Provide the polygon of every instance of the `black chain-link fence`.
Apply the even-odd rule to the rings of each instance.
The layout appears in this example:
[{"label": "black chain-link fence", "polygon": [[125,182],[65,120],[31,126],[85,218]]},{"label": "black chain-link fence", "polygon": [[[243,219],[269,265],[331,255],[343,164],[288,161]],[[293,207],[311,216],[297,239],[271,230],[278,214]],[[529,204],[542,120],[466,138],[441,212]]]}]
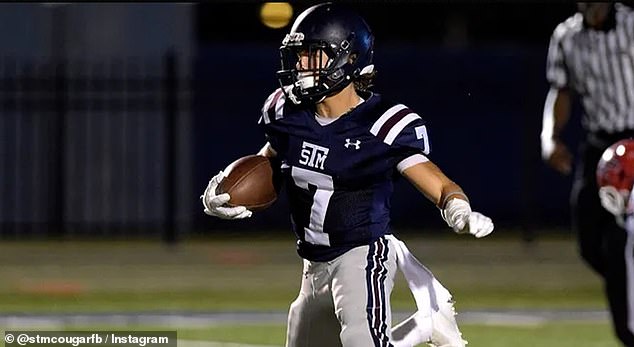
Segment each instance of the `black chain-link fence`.
[{"label": "black chain-link fence", "polygon": [[136,58],[95,61],[72,60],[62,61],[26,61],[18,58],[4,57],[0,59],[0,217],[1,234],[5,237],[113,234],[142,235],[163,233],[167,240],[174,240],[177,196],[177,142],[179,117],[189,117],[191,113],[191,77],[188,71],[178,71],[177,57],[169,51],[165,56],[148,59]]}]

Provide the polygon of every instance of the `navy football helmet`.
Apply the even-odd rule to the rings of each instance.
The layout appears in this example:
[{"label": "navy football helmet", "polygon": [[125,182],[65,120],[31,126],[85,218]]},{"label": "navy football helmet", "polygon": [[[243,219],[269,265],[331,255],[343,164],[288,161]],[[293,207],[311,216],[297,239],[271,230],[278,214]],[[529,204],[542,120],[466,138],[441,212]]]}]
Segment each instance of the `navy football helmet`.
[{"label": "navy football helmet", "polygon": [[[287,97],[296,104],[305,103],[318,103],[326,97],[338,92],[362,75],[371,74],[374,70],[372,63],[374,38],[370,28],[360,15],[340,4],[324,3],[308,8],[297,17],[290,31],[285,37],[280,48],[281,62],[281,70],[277,72],[277,78]],[[302,56],[307,56],[312,63],[306,64],[301,64]],[[324,53],[328,60],[322,58]]]}]

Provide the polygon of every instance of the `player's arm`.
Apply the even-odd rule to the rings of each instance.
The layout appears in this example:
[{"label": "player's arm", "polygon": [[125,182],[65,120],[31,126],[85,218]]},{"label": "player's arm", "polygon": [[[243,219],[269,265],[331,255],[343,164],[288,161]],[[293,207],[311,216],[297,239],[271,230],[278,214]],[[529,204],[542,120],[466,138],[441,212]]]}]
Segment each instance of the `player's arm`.
[{"label": "player's arm", "polygon": [[448,178],[437,166],[430,161],[416,164],[402,171],[402,175],[406,177],[413,185],[431,201],[440,208],[443,208],[442,199],[452,192],[456,192],[455,197],[463,200],[467,200],[467,197],[459,186]]},{"label": "player's arm", "polygon": [[541,140],[542,158],[552,167],[563,174],[569,174],[572,167],[572,156],[565,144],[561,141],[560,134],[568,122],[571,110],[571,97],[569,89],[565,88],[557,88],[553,86],[549,91],[544,106],[541,136]]},{"label": "player's arm", "polygon": [[405,168],[400,172],[423,194],[431,201],[439,207],[442,216],[449,226],[457,233],[469,233],[479,238],[490,234],[493,230],[494,226],[491,219],[477,212],[472,211],[467,197],[459,185],[451,180],[434,164],[430,161],[424,161]]}]

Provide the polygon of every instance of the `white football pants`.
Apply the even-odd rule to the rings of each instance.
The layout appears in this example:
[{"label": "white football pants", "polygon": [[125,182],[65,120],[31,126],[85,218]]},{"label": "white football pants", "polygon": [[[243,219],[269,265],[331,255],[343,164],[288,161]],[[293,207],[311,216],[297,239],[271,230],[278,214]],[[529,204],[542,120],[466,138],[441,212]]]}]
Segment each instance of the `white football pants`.
[{"label": "white football pants", "polygon": [[[301,288],[297,299],[291,304],[288,317],[286,347],[357,347],[380,346],[411,347],[426,342],[431,342],[444,347],[464,347],[454,316],[450,294],[416,258],[410,253],[402,242],[390,235],[379,239],[371,245],[357,247],[329,262],[312,262],[305,259]],[[415,298],[418,309],[416,313],[392,329],[390,299],[397,267],[401,269]]]}]

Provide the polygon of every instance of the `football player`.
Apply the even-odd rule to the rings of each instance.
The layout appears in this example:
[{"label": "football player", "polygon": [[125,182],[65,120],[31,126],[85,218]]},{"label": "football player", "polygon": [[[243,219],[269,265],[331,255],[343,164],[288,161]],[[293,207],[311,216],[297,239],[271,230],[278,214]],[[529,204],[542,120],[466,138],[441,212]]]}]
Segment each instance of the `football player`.
[{"label": "football player", "polygon": [[[436,346],[465,346],[456,322],[451,295],[390,231],[390,197],[396,175],[402,175],[439,208],[442,217],[455,232],[483,237],[492,232],[494,226],[490,218],[472,210],[468,198],[460,187],[446,176],[429,158],[431,149],[427,123],[409,107],[383,98],[380,94],[369,91],[375,72],[372,61],[374,37],[366,22],[355,12],[339,4],[325,3],[311,7],[300,14],[281,44],[281,70],[276,73],[281,86],[265,100],[259,122],[268,141],[259,154],[276,159],[285,182],[289,200],[292,228],[297,238],[297,251],[304,263],[300,293],[289,309],[286,347],[333,346],[357,347],[378,346],[411,346],[426,342]],[[418,307],[418,312],[392,330],[390,300],[397,268],[403,270]],[[202,198],[206,214],[226,219],[247,218],[252,213],[243,206],[233,207],[224,206],[230,198],[227,194],[216,195],[215,189],[223,177],[222,171],[211,180]]]},{"label": "football player", "polygon": [[610,230],[606,238],[611,245],[612,252],[606,254],[607,264],[606,268],[608,272],[604,282],[615,331],[622,342],[627,346],[634,346],[634,196],[632,192],[634,188],[634,139],[626,139],[617,142],[608,147],[603,153],[597,165],[596,175],[600,201],[602,206],[615,217],[617,223],[621,228],[625,228],[626,233],[621,229]]}]

